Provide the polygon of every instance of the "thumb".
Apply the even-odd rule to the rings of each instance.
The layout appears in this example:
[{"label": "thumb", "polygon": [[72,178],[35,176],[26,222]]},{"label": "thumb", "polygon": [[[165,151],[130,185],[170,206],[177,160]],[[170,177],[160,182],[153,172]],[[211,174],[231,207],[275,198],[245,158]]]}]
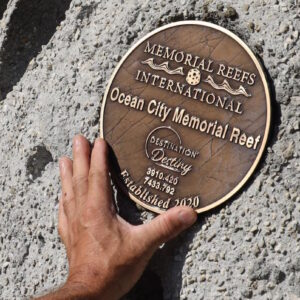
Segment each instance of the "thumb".
[{"label": "thumb", "polygon": [[156,249],[160,244],[164,243],[173,238],[189,227],[195,222],[197,218],[197,214],[192,208],[184,206],[175,207],[160,215],[154,219],[150,222],[143,225],[138,226],[139,233],[141,237],[143,245],[147,248],[152,248]]}]

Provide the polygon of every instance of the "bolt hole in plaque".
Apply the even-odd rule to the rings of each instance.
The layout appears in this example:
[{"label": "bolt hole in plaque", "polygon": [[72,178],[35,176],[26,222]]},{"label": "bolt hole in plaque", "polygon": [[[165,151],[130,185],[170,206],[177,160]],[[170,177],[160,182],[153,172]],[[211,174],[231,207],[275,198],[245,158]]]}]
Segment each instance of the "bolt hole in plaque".
[{"label": "bolt hole in plaque", "polygon": [[160,213],[172,207],[182,205],[190,206],[199,213],[209,210],[219,205],[234,195],[245,183],[254,171],[266,146],[270,125],[270,97],[267,82],[261,66],[255,56],[243,41],[229,31],[217,25],[199,21],[181,21],[164,26],[148,34],[129,50],[116,68],[107,88],[102,106],[100,127],[101,135],[109,144],[114,155],[113,174],[119,185],[133,201],[154,212]]}]

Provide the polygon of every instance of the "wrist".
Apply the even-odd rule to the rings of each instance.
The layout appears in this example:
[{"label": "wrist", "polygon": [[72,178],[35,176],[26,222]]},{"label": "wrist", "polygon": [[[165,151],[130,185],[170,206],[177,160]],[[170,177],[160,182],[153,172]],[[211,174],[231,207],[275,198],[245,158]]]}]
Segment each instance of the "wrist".
[{"label": "wrist", "polygon": [[83,291],[85,296],[81,299],[87,299],[116,300],[120,299],[123,294],[123,289],[121,285],[114,281],[114,276],[109,272],[103,274],[98,272],[92,267],[87,269],[74,272],[70,272],[66,285],[70,290],[74,289],[78,292]]},{"label": "wrist", "polygon": [[69,275],[66,282],[64,286],[67,290],[73,291],[77,294],[84,294],[83,299],[97,299],[101,298],[101,300],[115,300],[119,299],[116,293],[113,282],[113,277],[111,273],[102,269],[102,272],[99,272],[99,268],[95,268],[94,264],[86,264],[74,267],[71,267],[69,271]]},{"label": "wrist", "polygon": [[90,268],[86,267],[81,267],[79,268],[74,270],[70,270],[69,275],[66,282],[64,286],[64,288],[69,290],[70,291],[74,291],[74,293],[78,294],[82,293],[86,296],[89,296],[88,300],[89,299],[94,299],[93,297],[99,297],[102,293],[101,281],[99,277],[95,274],[93,275],[94,272]]},{"label": "wrist", "polygon": [[[98,290],[94,289],[93,289],[85,283],[84,282],[74,281],[67,281],[63,287],[57,292],[62,292],[62,295],[67,295],[67,299],[74,300],[79,300],[83,299],[90,300],[98,299],[102,295],[101,294]],[[65,299],[65,298],[62,297],[61,299]]]}]

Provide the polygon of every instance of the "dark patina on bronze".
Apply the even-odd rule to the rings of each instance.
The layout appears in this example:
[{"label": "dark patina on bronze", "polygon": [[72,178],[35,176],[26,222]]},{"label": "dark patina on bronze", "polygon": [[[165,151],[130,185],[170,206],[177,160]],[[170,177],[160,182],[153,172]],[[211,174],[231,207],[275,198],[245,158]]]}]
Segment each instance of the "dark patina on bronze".
[{"label": "dark patina on bronze", "polygon": [[129,195],[132,200],[154,212],[160,213],[174,206],[183,205],[191,206],[199,213],[213,208],[227,200],[242,187],[254,171],[261,157],[266,145],[270,124],[270,98],[266,79],[258,60],[248,47],[234,34],[223,28],[209,23],[197,21],[186,21],[171,24],[158,29],[150,33],[129,50],[116,69],[107,88],[103,102],[101,116],[101,136],[105,138],[112,148],[118,167],[114,171],[120,185]]}]

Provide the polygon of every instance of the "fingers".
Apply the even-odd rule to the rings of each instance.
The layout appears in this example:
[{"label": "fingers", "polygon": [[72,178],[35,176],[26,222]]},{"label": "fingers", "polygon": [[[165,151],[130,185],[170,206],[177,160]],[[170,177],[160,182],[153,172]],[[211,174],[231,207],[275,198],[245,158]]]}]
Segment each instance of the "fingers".
[{"label": "fingers", "polygon": [[75,197],[73,189],[72,179],[73,175],[73,171],[72,160],[66,157],[64,157],[60,159],[60,173],[62,188],[62,203],[65,215],[70,218],[70,217],[74,215],[75,211]]},{"label": "fingers", "polygon": [[73,140],[73,185],[74,191],[76,195],[76,200],[80,202],[81,198],[87,194],[88,188],[88,178],[90,163],[90,147],[88,142],[82,135],[76,135]]},{"label": "fingers", "polygon": [[176,207],[169,210],[148,223],[137,227],[138,233],[141,243],[145,248],[145,249],[149,248],[153,250],[153,251],[163,243],[173,238],[189,227],[195,222],[197,218],[197,214],[193,209],[189,207],[182,206],[180,207]]},{"label": "fingers", "polygon": [[89,203],[92,207],[99,208],[106,214],[106,213],[114,211],[113,210],[112,193],[109,174],[108,155],[108,147],[106,143],[103,139],[97,138],[95,141],[91,156],[91,163],[89,175]]}]

